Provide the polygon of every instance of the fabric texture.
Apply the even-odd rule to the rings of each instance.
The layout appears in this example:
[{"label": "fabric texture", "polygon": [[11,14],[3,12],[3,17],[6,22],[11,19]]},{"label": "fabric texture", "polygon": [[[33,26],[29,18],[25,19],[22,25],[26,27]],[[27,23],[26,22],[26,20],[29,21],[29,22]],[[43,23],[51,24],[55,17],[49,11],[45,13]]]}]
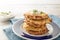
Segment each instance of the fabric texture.
[{"label": "fabric texture", "polygon": [[[8,38],[10,40],[26,40],[24,39],[23,39],[14,34],[11,27],[4,29],[3,30]],[[49,15],[49,17],[51,17],[54,22],[60,27],[60,18],[58,18],[58,17],[53,15]],[[15,23],[17,20],[21,20],[22,18],[18,19],[12,19],[10,20],[11,24],[11,25]],[[58,38],[52,39],[55,40],[60,40],[60,36],[56,37]]]}]

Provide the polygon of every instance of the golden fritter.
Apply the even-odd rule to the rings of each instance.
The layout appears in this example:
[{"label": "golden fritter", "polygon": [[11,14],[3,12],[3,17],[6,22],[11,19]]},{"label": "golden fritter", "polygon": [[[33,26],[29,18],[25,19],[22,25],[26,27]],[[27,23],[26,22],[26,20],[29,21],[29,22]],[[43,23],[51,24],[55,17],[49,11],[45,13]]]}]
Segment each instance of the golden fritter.
[{"label": "golden fritter", "polygon": [[36,27],[32,27],[28,25],[25,23],[24,22],[23,27],[28,33],[36,35],[41,35],[46,33],[47,31],[48,33],[48,29],[44,26],[43,26],[40,28]]},{"label": "golden fritter", "polygon": [[41,31],[43,30],[39,31],[27,30],[28,33],[34,35],[42,35],[47,33],[49,31],[47,30]]},{"label": "golden fritter", "polygon": [[38,31],[42,29],[42,30],[47,27],[44,27],[47,25],[43,25],[40,27],[36,27],[30,26],[25,23],[23,24],[23,28],[24,28],[28,30],[33,30]]},{"label": "golden fritter", "polygon": [[46,24],[46,21],[42,20],[40,21],[36,21],[27,19],[25,20],[24,21],[24,22],[31,26],[36,27],[41,27],[41,26]]},{"label": "golden fritter", "polygon": [[39,12],[36,10],[32,11],[34,12],[26,12],[24,15],[25,19],[23,25],[23,29],[27,31],[26,32],[30,33],[28,34],[38,35],[42,35],[48,33],[49,30],[48,29],[46,26],[46,24],[48,24],[52,22],[52,20],[48,15],[48,14],[43,13],[45,12]]},{"label": "golden fritter", "polygon": [[45,19],[49,17],[47,14],[37,14],[39,13],[35,14],[29,13],[28,12],[24,14],[25,18],[29,19],[38,20]]}]

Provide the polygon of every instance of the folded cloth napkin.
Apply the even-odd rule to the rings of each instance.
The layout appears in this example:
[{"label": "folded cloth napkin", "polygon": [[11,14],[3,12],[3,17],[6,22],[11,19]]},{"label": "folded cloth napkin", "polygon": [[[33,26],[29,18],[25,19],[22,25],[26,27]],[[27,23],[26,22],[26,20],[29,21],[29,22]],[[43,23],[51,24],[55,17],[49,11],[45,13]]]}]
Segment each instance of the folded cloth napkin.
[{"label": "folded cloth napkin", "polygon": [[26,40],[24,39],[23,39],[14,34],[12,30],[12,24],[18,20],[19,19],[11,19],[10,22],[11,22],[11,26],[9,28],[3,29],[3,30],[8,38],[10,40]]},{"label": "folded cloth napkin", "polygon": [[[24,39],[23,39],[14,34],[11,27],[4,29],[3,30],[8,38],[10,40],[26,40]],[[53,15],[49,15],[58,26],[60,27],[60,18],[58,18],[58,17]],[[15,23],[18,19],[11,19],[11,21],[10,19],[11,25]],[[58,38],[52,39],[55,40],[60,40],[60,36],[56,37]],[[19,19],[20,21],[21,19],[22,18]]]}]

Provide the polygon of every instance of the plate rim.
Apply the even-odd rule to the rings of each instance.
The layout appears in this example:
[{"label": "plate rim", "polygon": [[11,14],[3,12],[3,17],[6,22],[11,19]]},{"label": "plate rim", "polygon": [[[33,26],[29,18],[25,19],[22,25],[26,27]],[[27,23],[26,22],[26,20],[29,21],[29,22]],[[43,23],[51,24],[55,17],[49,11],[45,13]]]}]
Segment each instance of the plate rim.
[{"label": "plate rim", "polygon": [[[19,34],[14,31],[14,25],[20,21],[22,20],[19,20],[15,22],[12,26],[12,30],[14,33],[14,34],[24,39],[29,39],[31,38],[26,38],[22,36],[19,36]],[[58,35],[54,36],[56,37],[50,38],[51,40],[57,38],[60,34],[59,32]],[[23,18],[22,19],[23,21]],[[54,21],[54,23],[55,23],[55,22]]]}]

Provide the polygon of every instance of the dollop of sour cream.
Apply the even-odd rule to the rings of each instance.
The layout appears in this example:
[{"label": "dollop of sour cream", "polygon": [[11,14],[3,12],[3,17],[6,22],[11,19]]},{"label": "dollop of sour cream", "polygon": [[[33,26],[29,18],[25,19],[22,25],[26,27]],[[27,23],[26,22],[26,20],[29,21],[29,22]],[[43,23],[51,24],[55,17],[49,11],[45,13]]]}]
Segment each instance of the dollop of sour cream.
[{"label": "dollop of sour cream", "polygon": [[9,11],[10,12],[0,12],[0,17],[10,17],[14,15]]},{"label": "dollop of sour cream", "polygon": [[8,12],[0,12],[0,21],[4,21],[9,20],[12,18],[14,18],[14,16],[10,11]]}]

